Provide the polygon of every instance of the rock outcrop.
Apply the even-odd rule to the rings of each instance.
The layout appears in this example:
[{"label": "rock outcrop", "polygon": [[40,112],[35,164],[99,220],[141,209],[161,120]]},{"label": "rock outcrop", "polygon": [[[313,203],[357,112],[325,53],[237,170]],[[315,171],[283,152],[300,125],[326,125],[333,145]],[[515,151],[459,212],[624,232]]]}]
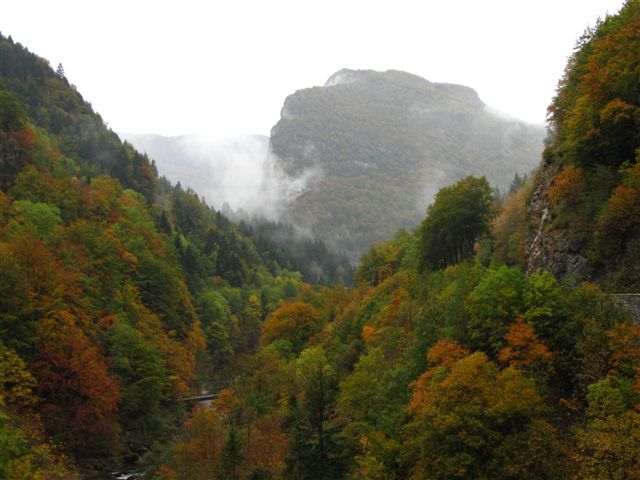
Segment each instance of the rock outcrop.
[{"label": "rock outcrop", "polygon": [[549,189],[553,183],[557,172],[557,166],[552,163],[544,163],[537,172],[535,180],[535,186],[529,200],[527,212],[527,229],[525,241],[525,254],[527,262],[527,270],[529,274],[541,271],[549,271],[560,279],[572,278],[576,283],[590,278],[590,271],[586,257],[583,252],[584,240],[578,233],[570,228],[557,225],[555,216],[549,196]]}]

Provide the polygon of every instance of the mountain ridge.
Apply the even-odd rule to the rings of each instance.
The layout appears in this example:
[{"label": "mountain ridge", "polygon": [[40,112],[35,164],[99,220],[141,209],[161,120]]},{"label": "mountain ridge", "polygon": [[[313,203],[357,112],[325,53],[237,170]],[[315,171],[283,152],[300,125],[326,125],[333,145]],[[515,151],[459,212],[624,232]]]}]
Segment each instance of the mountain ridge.
[{"label": "mountain ridge", "polygon": [[370,242],[390,239],[397,228],[414,228],[438,188],[470,174],[487,177],[493,185],[506,190],[516,173],[525,174],[534,169],[541,157],[544,128],[496,114],[481,101],[476,91],[466,86],[430,82],[416,75],[395,70],[385,71],[341,69],[329,77],[324,86],[299,90],[285,98],[280,119],[271,131],[270,147],[285,175],[293,177],[310,170],[318,172],[308,184],[306,190],[289,204],[286,215],[292,222],[308,226],[314,233],[338,249],[347,251],[354,260],[365,250]]},{"label": "mountain ridge", "polygon": [[[354,263],[371,242],[390,239],[397,228],[414,228],[420,220],[426,207],[439,188],[469,174],[486,175],[492,184],[506,191],[515,174],[527,174],[537,165],[542,149],[544,127],[511,118],[486,106],[473,88],[457,84],[431,82],[416,75],[398,70],[377,71],[342,68],[327,78],[324,85],[297,90],[286,98],[281,109],[281,117],[271,130],[267,146],[264,136],[235,137],[240,151],[243,139],[250,143],[259,138],[259,146],[237,157],[234,148],[222,149],[212,141],[207,145],[195,136],[159,137],[151,145],[143,135],[123,135],[156,160],[162,173],[195,189],[216,205],[228,202],[231,206],[295,224],[326,242],[335,250],[347,252]],[[224,177],[228,165],[240,160],[252,165],[250,175],[241,180]],[[252,181],[240,203],[234,197],[248,180]],[[184,163],[196,171],[192,174],[185,170]]]}]

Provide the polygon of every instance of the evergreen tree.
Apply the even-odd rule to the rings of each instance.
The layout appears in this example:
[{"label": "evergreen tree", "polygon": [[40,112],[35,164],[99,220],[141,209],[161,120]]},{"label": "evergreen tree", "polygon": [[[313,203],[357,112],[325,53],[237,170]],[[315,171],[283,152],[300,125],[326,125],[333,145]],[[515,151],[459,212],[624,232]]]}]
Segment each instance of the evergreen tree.
[{"label": "evergreen tree", "polygon": [[224,472],[224,478],[230,480],[238,480],[239,476],[238,469],[243,460],[242,449],[242,445],[236,431],[235,427],[233,425],[229,431],[227,441],[224,447],[222,463],[222,467]]}]

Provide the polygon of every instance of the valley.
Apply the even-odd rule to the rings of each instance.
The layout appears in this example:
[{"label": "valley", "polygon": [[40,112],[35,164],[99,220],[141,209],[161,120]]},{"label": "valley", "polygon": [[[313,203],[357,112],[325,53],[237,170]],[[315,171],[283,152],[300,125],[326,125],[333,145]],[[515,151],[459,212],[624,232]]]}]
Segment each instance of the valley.
[{"label": "valley", "polygon": [[576,480],[640,478],[640,262],[640,0],[626,0],[618,13],[605,16],[579,38],[551,101],[546,129],[510,118],[489,108],[471,87],[430,81],[400,70],[338,70],[321,86],[300,89],[287,97],[269,136],[137,135],[114,132],[64,73],[8,35],[0,35],[0,478],[11,480],[151,479],[156,480],[429,480],[441,479]]}]

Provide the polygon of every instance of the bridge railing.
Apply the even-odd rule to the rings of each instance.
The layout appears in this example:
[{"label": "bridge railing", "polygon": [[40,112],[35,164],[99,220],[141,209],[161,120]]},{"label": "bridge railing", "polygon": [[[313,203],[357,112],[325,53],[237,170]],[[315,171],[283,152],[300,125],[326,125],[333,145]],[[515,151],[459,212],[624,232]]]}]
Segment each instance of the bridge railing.
[{"label": "bridge railing", "polygon": [[635,323],[640,323],[640,293],[619,293],[617,294],[607,294],[608,297],[619,307],[627,312],[631,320]]},{"label": "bridge railing", "polygon": [[212,400],[218,397],[217,393],[213,394],[207,394],[196,396],[188,397],[184,397],[180,399],[180,401],[187,402],[199,402],[203,401]]}]

